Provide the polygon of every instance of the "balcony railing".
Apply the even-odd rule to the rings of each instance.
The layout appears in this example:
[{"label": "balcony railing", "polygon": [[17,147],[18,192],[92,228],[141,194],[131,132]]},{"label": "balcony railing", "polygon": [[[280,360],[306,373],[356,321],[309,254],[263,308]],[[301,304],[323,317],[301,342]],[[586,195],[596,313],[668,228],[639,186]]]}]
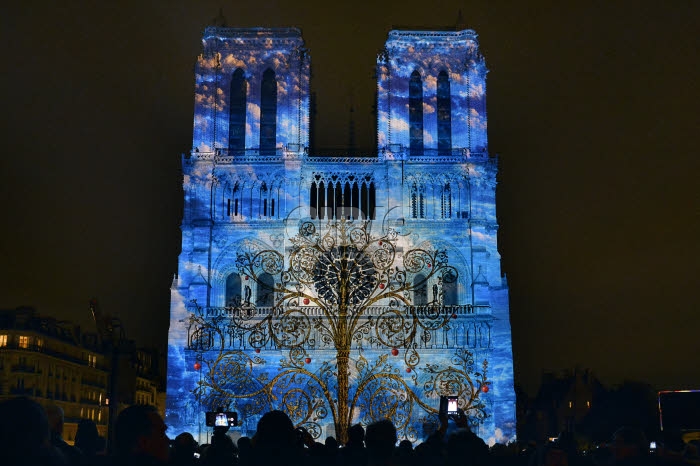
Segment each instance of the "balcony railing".
[{"label": "balcony railing", "polygon": [[[488,305],[475,305],[467,304],[465,305],[447,305],[435,307],[431,305],[419,306],[411,306],[411,311],[416,312],[419,307],[435,309],[439,309],[439,312],[460,317],[464,316],[487,315],[491,315],[491,307]],[[203,310],[206,318],[223,317],[234,317],[236,312],[248,312],[245,310],[239,310],[229,307],[208,307]],[[386,306],[369,306],[364,313],[365,316],[378,316],[387,311],[394,308]],[[265,318],[274,313],[274,308],[270,307],[258,307],[254,311],[254,317]],[[303,311],[308,317],[322,316],[324,315],[321,307],[311,306],[306,306]],[[189,309],[194,313],[195,309]]]},{"label": "balcony railing", "polygon": [[[451,349],[467,347],[476,348],[489,348],[491,344],[491,330],[492,314],[491,307],[485,304],[473,305],[437,305],[428,304],[420,306],[411,306],[403,310],[408,314],[415,316],[420,320],[435,322],[436,326],[426,326],[420,330],[421,334],[416,339],[417,349]],[[202,309],[206,321],[188,329],[188,350],[207,350],[221,347],[233,350],[246,350],[250,344],[247,338],[255,324],[275,313],[274,308],[269,307],[245,309],[211,307]],[[331,349],[332,343],[317,328],[313,321],[325,319],[322,308],[314,306],[306,306],[303,312],[309,318],[311,331],[302,346],[306,349]],[[395,312],[396,308],[387,306],[372,306],[365,308],[361,319],[376,321]],[[353,348],[379,349],[378,342],[370,333],[353,338]],[[266,349],[276,349],[274,338],[267,334],[267,327],[255,328],[260,335]],[[246,328],[236,327],[237,313],[246,313]]]},{"label": "balcony railing", "polygon": [[30,366],[25,364],[19,364],[11,366],[11,372],[30,373],[35,373],[38,371],[37,370],[34,366]]}]

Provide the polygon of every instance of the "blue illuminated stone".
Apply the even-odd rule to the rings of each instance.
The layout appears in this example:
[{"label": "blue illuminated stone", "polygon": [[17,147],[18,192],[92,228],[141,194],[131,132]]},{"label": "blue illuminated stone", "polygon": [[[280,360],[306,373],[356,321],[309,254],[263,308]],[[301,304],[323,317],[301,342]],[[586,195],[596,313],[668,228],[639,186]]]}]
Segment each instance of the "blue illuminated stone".
[{"label": "blue illuminated stone", "polygon": [[[421,442],[435,427],[440,395],[459,395],[476,433],[490,443],[515,440],[515,401],[507,282],[501,275],[495,195],[497,160],[488,154],[486,124],[486,66],[474,31],[391,31],[377,63],[378,155],[367,157],[317,157],[309,151],[309,94],[310,58],[298,29],[206,28],[196,70],[193,151],[183,159],[184,213],[178,271],[171,288],[166,421],[171,437],[188,430],[203,443],[210,428],[204,426],[204,412],[220,408],[238,412],[242,424],[232,431],[251,436],[262,413],[279,408],[318,437],[343,436],[336,426],[391,417],[402,437]],[[339,338],[345,325],[354,330]]]}]

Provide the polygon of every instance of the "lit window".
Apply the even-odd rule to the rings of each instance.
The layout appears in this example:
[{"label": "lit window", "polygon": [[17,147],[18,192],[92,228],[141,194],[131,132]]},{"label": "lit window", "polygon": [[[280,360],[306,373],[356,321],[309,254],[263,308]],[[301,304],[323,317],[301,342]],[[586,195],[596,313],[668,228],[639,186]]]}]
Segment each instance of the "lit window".
[{"label": "lit window", "polygon": [[587,406],[589,409],[591,405],[590,401],[587,401]]},{"label": "lit window", "polygon": [[39,338],[37,338],[36,341],[36,345],[39,349],[43,348],[43,339]]},{"label": "lit window", "polygon": [[569,408],[572,408],[573,404],[573,402],[571,401],[569,401]]},{"label": "lit window", "polygon": [[19,336],[19,347],[22,348],[28,348],[29,341],[29,337],[27,336]]},{"label": "lit window", "polygon": [[4,334],[2,335],[0,335],[0,347],[4,347],[7,346],[8,336],[9,335]]}]

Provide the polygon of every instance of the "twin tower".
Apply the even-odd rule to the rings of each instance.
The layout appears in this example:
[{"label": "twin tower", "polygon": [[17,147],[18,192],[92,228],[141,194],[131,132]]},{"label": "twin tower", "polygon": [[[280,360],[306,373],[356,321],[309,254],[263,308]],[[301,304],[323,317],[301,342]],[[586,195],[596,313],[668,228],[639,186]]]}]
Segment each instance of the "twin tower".
[{"label": "twin tower", "polygon": [[488,154],[486,107],[486,66],[474,31],[391,31],[377,61],[377,155],[323,157],[310,151],[310,58],[299,29],[236,28],[209,27],[203,34],[203,51],[196,63],[193,150],[183,158],[184,210],[178,272],[171,289],[166,422],[173,436],[187,430],[206,442],[206,411],[236,412],[239,422],[229,433],[252,436],[263,413],[278,408],[321,441],[331,434],[344,441],[349,425],[391,418],[402,438],[421,442],[436,428],[441,396],[455,396],[475,432],[490,443],[515,439],[515,401],[507,283],[502,277],[498,250],[495,194],[497,160]]}]

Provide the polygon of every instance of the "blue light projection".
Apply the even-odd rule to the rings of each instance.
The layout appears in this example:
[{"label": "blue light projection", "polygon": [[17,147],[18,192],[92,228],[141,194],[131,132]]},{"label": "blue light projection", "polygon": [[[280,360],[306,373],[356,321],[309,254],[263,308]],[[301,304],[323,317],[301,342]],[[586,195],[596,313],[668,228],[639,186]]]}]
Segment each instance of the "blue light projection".
[{"label": "blue light projection", "polygon": [[[261,116],[263,123],[262,129],[273,127],[273,134],[263,134],[262,141],[273,140],[273,147],[280,150],[287,147],[298,148],[308,144],[309,130],[309,93],[310,59],[306,50],[299,29],[275,29],[273,35],[269,29],[260,28],[242,29],[208,27],[203,35],[203,52],[198,58],[195,69],[195,101],[193,149],[206,153],[214,150],[229,151],[229,123],[232,106],[230,97],[232,83],[247,87],[245,102],[233,100],[233,111],[238,115],[237,109],[245,108],[244,148],[259,149],[261,141]],[[276,115],[272,115],[273,121],[265,120],[265,102],[269,102],[264,93],[266,78],[276,81]],[[235,34],[235,39],[225,36]],[[241,71],[245,81],[240,81]]]},{"label": "blue light projection", "polygon": [[378,58],[378,138],[380,147],[398,145],[410,147],[409,90],[412,76],[418,76],[423,82],[423,141],[426,149],[437,149],[439,138],[439,75],[444,72],[449,78],[451,110],[452,147],[476,153],[484,153],[487,149],[486,122],[486,68],[484,59],[480,52],[476,33],[472,29],[455,32],[441,31],[395,31],[390,32],[384,49]]},{"label": "blue light projection", "polygon": [[507,285],[501,276],[495,204],[497,160],[486,152],[485,66],[474,31],[392,31],[378,60],[378,155],[374,157],[318,157],[308,153],[310,56],[297,29],[209,28],[205,29],[202,54],[197,61],[193,151],[183,159],[185,204],[178,272],[171,289],[166,421],[171,436],[187,430],[206,442],[205,412],[219,408],[238,412],[242,424],[234,432],[252,436],[260,416],[270,409],[284,409],[296,424],[305,426],[318,439],[332,434],[343,440],[348,425],[390,417],[403,438],[421,442],[436,426],[440,395],[457,395],[477,434],[492,444],[515,439],[515,402]]}]

